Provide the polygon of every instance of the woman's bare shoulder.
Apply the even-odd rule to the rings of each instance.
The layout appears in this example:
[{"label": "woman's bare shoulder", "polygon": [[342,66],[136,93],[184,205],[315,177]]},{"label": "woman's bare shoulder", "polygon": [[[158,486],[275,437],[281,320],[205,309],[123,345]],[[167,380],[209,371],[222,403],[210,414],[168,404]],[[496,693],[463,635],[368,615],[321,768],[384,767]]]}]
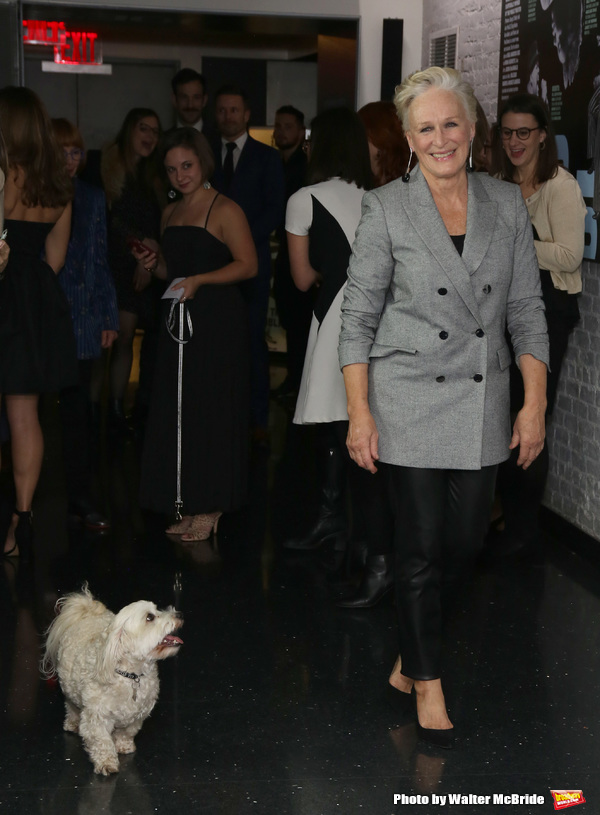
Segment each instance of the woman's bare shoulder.
[{"label": "woman's bare shoulder", "polygon": [[211,219],[215,218],[224,226],[229,219],[233,219],[238,220],[245,217],[243,209],[235,202],[223,194],[219,193],[215,199],[212,208],[210,216]]}]

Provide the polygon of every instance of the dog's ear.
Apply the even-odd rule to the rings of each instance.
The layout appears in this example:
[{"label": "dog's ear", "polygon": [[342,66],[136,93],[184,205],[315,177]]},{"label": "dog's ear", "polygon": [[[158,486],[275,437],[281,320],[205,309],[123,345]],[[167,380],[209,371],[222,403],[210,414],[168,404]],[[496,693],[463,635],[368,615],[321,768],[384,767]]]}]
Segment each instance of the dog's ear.
[{"label": "dog's ear", "polygon": [[102,653],[100,657],[99,672],[98,670],[100,680],[105,682],[109,681],[123,656],[129,649],[129,635],[126,631],[122,621],[115,619],[109,630],[106,642]]}]

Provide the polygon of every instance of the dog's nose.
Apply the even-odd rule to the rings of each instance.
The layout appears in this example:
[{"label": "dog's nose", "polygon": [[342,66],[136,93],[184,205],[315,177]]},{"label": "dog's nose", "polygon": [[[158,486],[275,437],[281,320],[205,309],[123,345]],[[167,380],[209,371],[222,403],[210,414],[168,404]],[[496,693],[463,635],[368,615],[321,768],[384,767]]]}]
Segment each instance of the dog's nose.
[{"label": "dog's nose", "polygon": [[179,611],[175,611],[174,614],[174,616],[178,619],[183,620],[183,613]]}]

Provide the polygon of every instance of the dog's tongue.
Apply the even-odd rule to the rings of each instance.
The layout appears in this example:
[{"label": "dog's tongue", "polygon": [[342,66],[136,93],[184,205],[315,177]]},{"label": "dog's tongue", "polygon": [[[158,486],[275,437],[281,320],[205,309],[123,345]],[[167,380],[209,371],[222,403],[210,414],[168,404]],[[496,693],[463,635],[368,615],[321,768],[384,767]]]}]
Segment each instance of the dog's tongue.
[{"label": "dog's tongue", "polygon": [[178,646],[183,644],[183,641],[178,637],[171,635],[167,635],[163,640],[161,644],[169,646]]}]

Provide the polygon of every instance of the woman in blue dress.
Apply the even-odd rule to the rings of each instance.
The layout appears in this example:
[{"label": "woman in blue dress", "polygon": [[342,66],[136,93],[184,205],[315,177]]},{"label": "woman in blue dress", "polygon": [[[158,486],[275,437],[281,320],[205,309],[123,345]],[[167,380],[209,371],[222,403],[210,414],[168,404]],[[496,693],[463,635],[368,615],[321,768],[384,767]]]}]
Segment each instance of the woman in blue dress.
[{"label": "woman in blue dress", "polygon": [[90,386],[94,361],[101,356],[102,350],[110,348],[118,335],[119,321],[115,288],[107,257],[106,199],[102,191],[77,177],[85,162],[84,144],[79,128],[63,118],[51,121],[59,144],[63,150],[68,173],[73,182],[74,195],[71,234],[64,266],[59,275],[59,281],[69,303],[77,347],[79,381],[76,386],[63,390],[60,395],[60,415],[62,427],[66,482],[70,513],[80,518],[88,529],[108,529],[109,521],[95,509],[91,497],[90,432]]}]

